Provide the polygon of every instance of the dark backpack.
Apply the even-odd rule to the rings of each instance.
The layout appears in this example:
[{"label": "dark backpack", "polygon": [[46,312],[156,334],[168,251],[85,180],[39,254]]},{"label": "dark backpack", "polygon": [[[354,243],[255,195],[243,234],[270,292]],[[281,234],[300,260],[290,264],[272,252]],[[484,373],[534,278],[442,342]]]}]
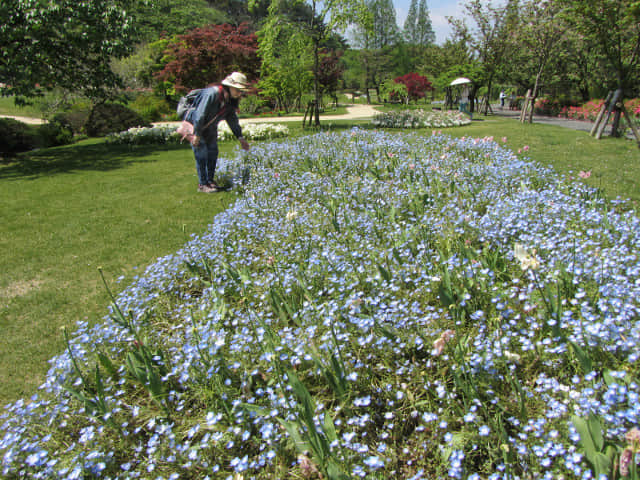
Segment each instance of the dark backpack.
[{"label": "dark backpack", "polygon": [[180,98],[176,109],[177,113],[179,119],[184,120],[188,113],[197,108],[197,102],[200,93],[203,89],[194,89],[189,92],[184,96]]}]

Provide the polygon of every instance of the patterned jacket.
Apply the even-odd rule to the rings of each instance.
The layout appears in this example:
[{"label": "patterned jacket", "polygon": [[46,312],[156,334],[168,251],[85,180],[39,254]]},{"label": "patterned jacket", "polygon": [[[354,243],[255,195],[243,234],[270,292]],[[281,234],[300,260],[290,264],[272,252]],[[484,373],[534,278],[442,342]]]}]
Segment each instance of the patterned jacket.
[{"label": "patterned jacket", "polygon": [[207,141],[217,139],[217,126],[220,121],[224,119],[226,121],[234,135],[238,138],[242,137],[242,132],[236,112],[238,105],[238,100],[231,98],[228,94],[226,99],[223,91],[224,87],[220,86],[213,86],[202,89],[195,102],[196,108],[189,113],[185,120],[194,125],[194,134],[205,139]]}]

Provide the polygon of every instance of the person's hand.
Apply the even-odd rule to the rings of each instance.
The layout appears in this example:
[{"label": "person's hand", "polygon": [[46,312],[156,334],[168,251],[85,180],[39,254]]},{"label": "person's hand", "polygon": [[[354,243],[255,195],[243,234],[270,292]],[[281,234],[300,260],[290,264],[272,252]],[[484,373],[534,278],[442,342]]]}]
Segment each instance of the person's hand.
[{"label": "person's hand", "polygon": [[193,135],[190,140],[193,147],[198,147],[198,146],[200,143],[200,137],[196,135]]},{"label": "person's hand", "polygon": [[251,149],[250,148],[250,146],[246,139],[242,138],[240,138],[239,141],[241,145],[242,149],[247,150]]}]

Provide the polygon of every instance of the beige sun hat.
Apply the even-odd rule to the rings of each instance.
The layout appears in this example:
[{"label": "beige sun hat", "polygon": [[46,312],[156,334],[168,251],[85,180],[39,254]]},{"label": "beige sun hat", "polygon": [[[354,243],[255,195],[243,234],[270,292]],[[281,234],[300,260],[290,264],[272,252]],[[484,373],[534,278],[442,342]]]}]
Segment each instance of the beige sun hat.
[{"label": "beige sun hat", "polygon": [[249,88],[249,84],[245,75],[239,72],[234,72],[227,76],[221,83],[226,86],[233,87],[241,90],[245,90]]}]

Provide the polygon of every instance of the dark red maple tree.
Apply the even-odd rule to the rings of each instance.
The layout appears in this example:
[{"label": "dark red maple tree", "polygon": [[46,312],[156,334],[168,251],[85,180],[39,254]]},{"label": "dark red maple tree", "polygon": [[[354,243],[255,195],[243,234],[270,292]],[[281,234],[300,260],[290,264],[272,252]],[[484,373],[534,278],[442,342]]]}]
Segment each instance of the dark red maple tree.
[{"label": "dark red maple tree", "polygon": [[212,25],[195,29],[183,35],[178,36],[176,41],[168,44],[164,53],[164,58],[168,60],[163,69],[156,73],[155,77],[161,81],[173,84],[178,93],[205,86],[212,83],[221,81],[225,76],[234,71],[240,71],[246,74],[249,78],[255,78],[261,63],[257,54],[258,43],[256,35],[249,30],[248,24],[244,23],[236,27],[228,24]]},{"label": "dark red maple tree", "polygon": [[433,90],[433,86],[426,76],[422,76],[416,73],[412,72],[394,79],[394,82],[404,84],[407,88],[408,96],[410,100],[417,100],[425,97],[427,91]]},{"label": "dark red maple tree", "polygon": [[339,61],[343,54],[341,51],[322,49],[320,52],[319,72],[318,79],[322,93],[330,95],[335,98],[339,83],[339,81],[344,71],[344,65]]}]

